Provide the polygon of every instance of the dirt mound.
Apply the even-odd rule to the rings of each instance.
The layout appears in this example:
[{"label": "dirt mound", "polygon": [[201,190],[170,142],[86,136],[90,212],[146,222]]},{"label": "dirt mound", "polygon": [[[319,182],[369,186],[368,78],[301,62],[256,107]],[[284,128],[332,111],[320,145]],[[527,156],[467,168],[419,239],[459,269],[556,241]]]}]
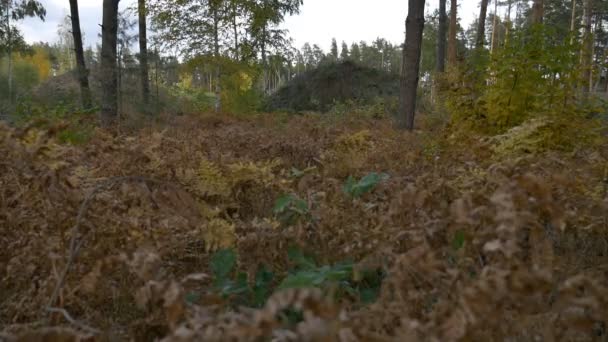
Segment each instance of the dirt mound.
[{"label": "dirt mound", "polygon": [[368,104],[378,97],[388,97],[397,96],[399,87],[398,76],[379,70],[359,65],[349,61],[338,63],[327,63],[296,77],[288,84],[272,95],[268,102],[268,109],[272,111],[328,111],[334,103],[342,103],[348,101],[356,101],[364,104]]}]

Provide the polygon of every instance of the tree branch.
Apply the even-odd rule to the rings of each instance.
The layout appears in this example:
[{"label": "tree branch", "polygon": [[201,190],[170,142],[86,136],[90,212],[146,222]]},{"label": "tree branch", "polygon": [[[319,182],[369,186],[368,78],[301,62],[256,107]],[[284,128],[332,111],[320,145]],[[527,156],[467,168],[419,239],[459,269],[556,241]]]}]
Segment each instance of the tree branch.
[{"label": "tree branch", "polygon": [[118,183],[127,182],[137,182],[161,184],[175,187],[175,185],[165,181],[137,176],[125,176],[123,177],[115,177],[107,179],[101,182],[91,190],[82,203],[79,209],[75,224],[72,229],[72,231],[68,253],[68,260],[64,269],[58,281],[46,306],[47,308],[52,308],[55,304],[64,285],[66,277],[75,261],[81,248],[85,241],[84,236],[79,239],[80,230],[84,217],[94,198],[97,193],[107,188],[111,188]]},{"label": "tree branch", "polygon": [[82,330],[95,335],[98,335],[102,333],[101,331],[95,328],[89,326],[76,320],[64,309],[52,307],[47,307],[47,311],[51,313],[58,313],[62,314],[66,321]]}]

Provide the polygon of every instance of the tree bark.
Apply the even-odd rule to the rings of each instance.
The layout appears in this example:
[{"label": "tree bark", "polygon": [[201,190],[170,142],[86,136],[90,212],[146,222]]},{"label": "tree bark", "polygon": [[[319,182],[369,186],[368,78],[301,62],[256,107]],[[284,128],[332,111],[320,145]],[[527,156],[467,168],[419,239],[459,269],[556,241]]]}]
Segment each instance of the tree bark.
[{"label": "tree bark", "polygon": [[572,0],[571,16],[570,29],[571,37],[570,44],[573,44],[574,42],[574,37],[576,26],[576,0]]},{"label": "tree bark", "polygon": [[117,54],[118,6],[119,0],[103,0],[102,38],[101,63],[102,98],[101,105],[101,121],[104,126],[108,126],[114,123],[117,117],[118,110],[117,87]]},{"label": "tree bark", "polygon": [[234,44],[234,51],[235,61],[239,61],[239,41],[238,26],[237,22],[238,12],[238,7],[237,9],[238,3],[234,2],[232,10],[233,10],[232,17],[232,22],[234,38],[235,39]]},{"label": "tree bark", "polygon": [[403,61],[400,85],[399,118],[399,127],[409,129],[411,132],[414,128],[414,123],[416,107],[416,98],[419,76],[422,39],[425,19],[424,16],[425,0],[409,0],[408,9],[408,15],[406,21],[406,37],[403,52]]},{"label": "tree bark", "polygon": [[457,33],[457,0],[451,0],[450,19],[449,31],[448,48],[448,65],[451,67],[456,65],[457,61],[457,39],[456,41]]},{"label": "tree bark", "polygon": [[148,55],[147,44],[147,26],[146,19],[147,13],[145,0],[138,0],[139,44],[139,50],[140,73],[141,83],[142,99],[146,112],[148,112],[149,98],[150,94],[149,77]]},{"label": "tree bark", "polygon": [[263,77],[263,92],[266,96],[269,93],[267,84],[268,82],[268,66],[266,52],[266,27],[264,27],[263,30],[263,35],[261,43],[261,55],[262,59]]},{"label": "tree bark", "polygon": [[490,47],[490,54],[493,54],[495,47],[496,38],[497,20],[498,16],[497,15],[498,4],[498,0],[495,0],[494,3],[495,4],[494,9],[494,14],[492,26],[492,33]]},{"label": "tree bark", "polygon": [[10,24],[10,12],[11,2],[7,1],[6,6],[6,14],[7,36],[7,70],[8,88],[8,92],[9,104],[13,104],[13,96],[12,63],[12,34]]},{"label": "tree bark", "polygon": [[505,40],[504,45],[507,46],[508,44],[511,28],[512,24],[511,21],[512,1],[513,0],[508,0],[507,3],[507,14],[506,25]]},{"label": "tree bark", "polygon": [[439,24],[438,33],[437,56],[436,67],[438,72],[445,72],[446,50],[446,43],[447,23],[446,4],[446,0],[439,0]]},{"label": "tree bark", "polygon": [[78,76],[81,94],[81,100],[83,108],[90,108],[92,104],[91,101],[91,94],[89,86],[88,73],[85,62],[82,37],[80,26],[78,3],[78,0],[70,0],[70,12],[74,45]]},{"label": "tree bark", "polygon": [[476,43],[476,48],[481,48],[484,46],[485,38],[485,25],[487,13],[488,0],[481,0],[480,13],[478,21],[478,25]]},{"label": "tree bark", "polygon": [[219,31],[219,15],[218,10],[216,7],[213,12],[214,28],[213,34],[214,44],[215,70],[215,76],[216,80],[215,85],[215,112],[218,113],[221,111],[221,84],[220,79],[221,77],[220,60]]},{"label": "tree bark", "polygon": [[592,20],[592,0],[584,0],[584,13],[583,17],[584,23],[584,30],[582,51],[581,55],[583,72],[583,86],[582,88],[585,93],[591,92],[592,85],[591,84],[592,73],[593,51],[593,43]]},{"label": "tree bark", "polygon": [[532,11],[533,15],[532,22],[534,24],[541,24],[543,23],[544,11],[544,0],[534,0]]}]

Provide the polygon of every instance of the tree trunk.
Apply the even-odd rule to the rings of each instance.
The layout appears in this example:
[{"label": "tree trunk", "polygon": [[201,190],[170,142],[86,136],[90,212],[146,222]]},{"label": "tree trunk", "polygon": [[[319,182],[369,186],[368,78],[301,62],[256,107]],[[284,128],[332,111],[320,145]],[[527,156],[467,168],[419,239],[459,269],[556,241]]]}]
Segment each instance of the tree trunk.
[{"label": "tree trunk", "polygon": [[88,73],[85,62],[82,38],[80,26],[78,3],[78,0],[70,0],[70,11],[75,54],[81,95],[81,100],[83,108],[90,108],[92,104],[91,101],[91,94],[89,86]]},{"label": "tree trunk", "polygon": [[446,4],[446,0],[440,0],[439,9],[439,24],[438,35],[437,54],[437,58],[436,67],[438,72],[445,72],[446,48],[446,41],[447,23]]},{"label": "tree trunk", "polygon": [[262,62],[263,72],[263,90],[264,94],[268,95],[268,88],[267,84],[268,74],[268,68],[265,42],[266,44],[266,29],[264,26],[263,31],[263,35],[261,45]]},{"label": "tree trunk", "polygon": [[146,5],[145,0],[138,0],[139,32],[139,50],[140,73],[141,83],[142,99],[146,112],[148,112],[149,98],[150,94],[149,81],[148,52],[147,47],[147,40]]},{"label": "tree trunk", "polygon": [[450,21],[449,31],[448,50],[448,65],[451,67],[455,66],[457,62],[457,39],[456,41],[457,33],[457,0],[451,0]]},{"label": "tree trunk", "polygon": [[120,0],[103,0],[102,34],[101,67],[102,94],[101,107],[101,121],[104,126],[109,126],[117,119],[117,67],[116,62],[117,56],[118,4]]},{"label": "tree trunk", "polygon": [[507,46],[511,29],[512,24],[511,21],[512,1],[513,0],[508,0],[507,3],[507,14],[506,25],[505,40],[504,45]]},{"label": "tree trunk", "polygon": [[157,46],[155,48],[155,76],[154,74],[155,80],[156,104],[156,111],[157,115],[160,114],[160,106],[159,85],[159,75],[160,61],[160,57],[159,52]]},{"label": "tree trunk", "polygon": [[541,24],[543,23],[544,11],[544,0],[534,0],[532,11],[533,15],[532,22],[534,24]]},{"label": "tree trunk", "polygon": [[233,5],[232,23],[234,36],[235,41],[234,42],[234,47],[235,61],[239,61],[239,37],[238,33],[237,16],[238,15],[237,10],[237,4],[236,1]]},{"label": "tree trunk", "polygon": [[118,47],[117,60],[116,59],[117,67],[117,99],[118,103],[117,116],[119,122],[120,122],[120,118],[123,106],[122,87],[123,84],[122,79],[122,61],[123,47],[121,43]]},{"label": "tree trunk", "polygon": [[494,14],[492,26],[492,33],[490,47],[490,54],[493,54],[495,47],[496,38],[497,20],[498,16],[497,15],[498,4],[498,0],[495,0],[494,3],[495,4],[494,9]]},{"label": "tree trunk", "polygon": [[485,25],[487,13],[488,0],[481,0],[480,13],[478,23],[478,25],[476,43],[476,48],[481,48],[484,46],[485,38]]},{"label": "tree trunk", "polygon": [[403,52],[403,64],[400,85],[399,118],[399,124],[401,128],[405,128],[412,131],[414,127],[414,123],[416,106],[416,97],[418,84],[423,30],[425,21],[424,16],[425,0],[409,0],[408,9],[408,15],[406,21],[406,37]]},{"label": "tree trunk", "polygon": [[596,32],[598,32],[600,28],[600,18],[597,14],[595,17],[595,25],[591,34],[591,54],[589,62],[589,92],[595,92],[596,88],[595,86],[595,82],[593,82],[593,72],[596,66],[595,59],[595,38]]},{"label": "tree trunk", "polygon": [[10,24],[10,12],[11,2],[7,1],[6,6],[6,14],[7,36],[7,68],[8,90],[8,94],[9,104],[13,104],[13,97],[12,64],[12,34]]},{"label": "tree trunk", "polygon": [[221,75],[220,64],[220,57],[219,34],[219,15],[217,7],[213,12],[214,20],[214,29],[213,33],[214,45],[215,69],[215,76],[216,80],[215,85],[215,112],[218,113],[221,111],[221,84],[220,79]]},{"label": "tree trunk", "polygon": [[571,17],[570,27],[570,31],[571,37],[570,44],[572,44],[574,43],[576,24],[576,0],[572,0]]},{"label": "tree trunk", "polygon": [[591,84],[590,80],[592,76],[593,44],[592,21],[592,0],[584,0],[584,14],[583,18],[584,20],[584,30],[582,52],[581,57],[582,61],[583,75],[583,86],[582,88],[585,93],[589,93],[591,90]]}]

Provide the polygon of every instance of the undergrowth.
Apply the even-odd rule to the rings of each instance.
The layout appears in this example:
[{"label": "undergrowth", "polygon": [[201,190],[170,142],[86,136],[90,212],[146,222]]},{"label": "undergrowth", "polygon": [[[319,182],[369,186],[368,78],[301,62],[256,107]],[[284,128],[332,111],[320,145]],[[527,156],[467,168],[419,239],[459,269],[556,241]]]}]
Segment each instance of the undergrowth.
[{"label": "undergrowth", "polygon": [[[181,117],[169,128],[118,134],[92,128],[85,144],[67,144],[62,125],[0,127],[0,329],[0,338],[17,341],[90,339],[100,340],[224,341],[228,340],[435,341],[480,340],[590,340],[606,338],[608,283],[608,153],[605,142],[593,135],[592,143],[576,142],[564,149],[537,136],[551,123],[532,121],[504,134],[490,137],[449,127],[426,135],[396,132],[388,120],[364,117],[331,126],[320,124],[324,119],[307,115],[278,120],[263,115],[253,119]],[[582,128],[594,130],[592,122],[579,121]],[[562,124],[560,134],[576,134]]]}]

